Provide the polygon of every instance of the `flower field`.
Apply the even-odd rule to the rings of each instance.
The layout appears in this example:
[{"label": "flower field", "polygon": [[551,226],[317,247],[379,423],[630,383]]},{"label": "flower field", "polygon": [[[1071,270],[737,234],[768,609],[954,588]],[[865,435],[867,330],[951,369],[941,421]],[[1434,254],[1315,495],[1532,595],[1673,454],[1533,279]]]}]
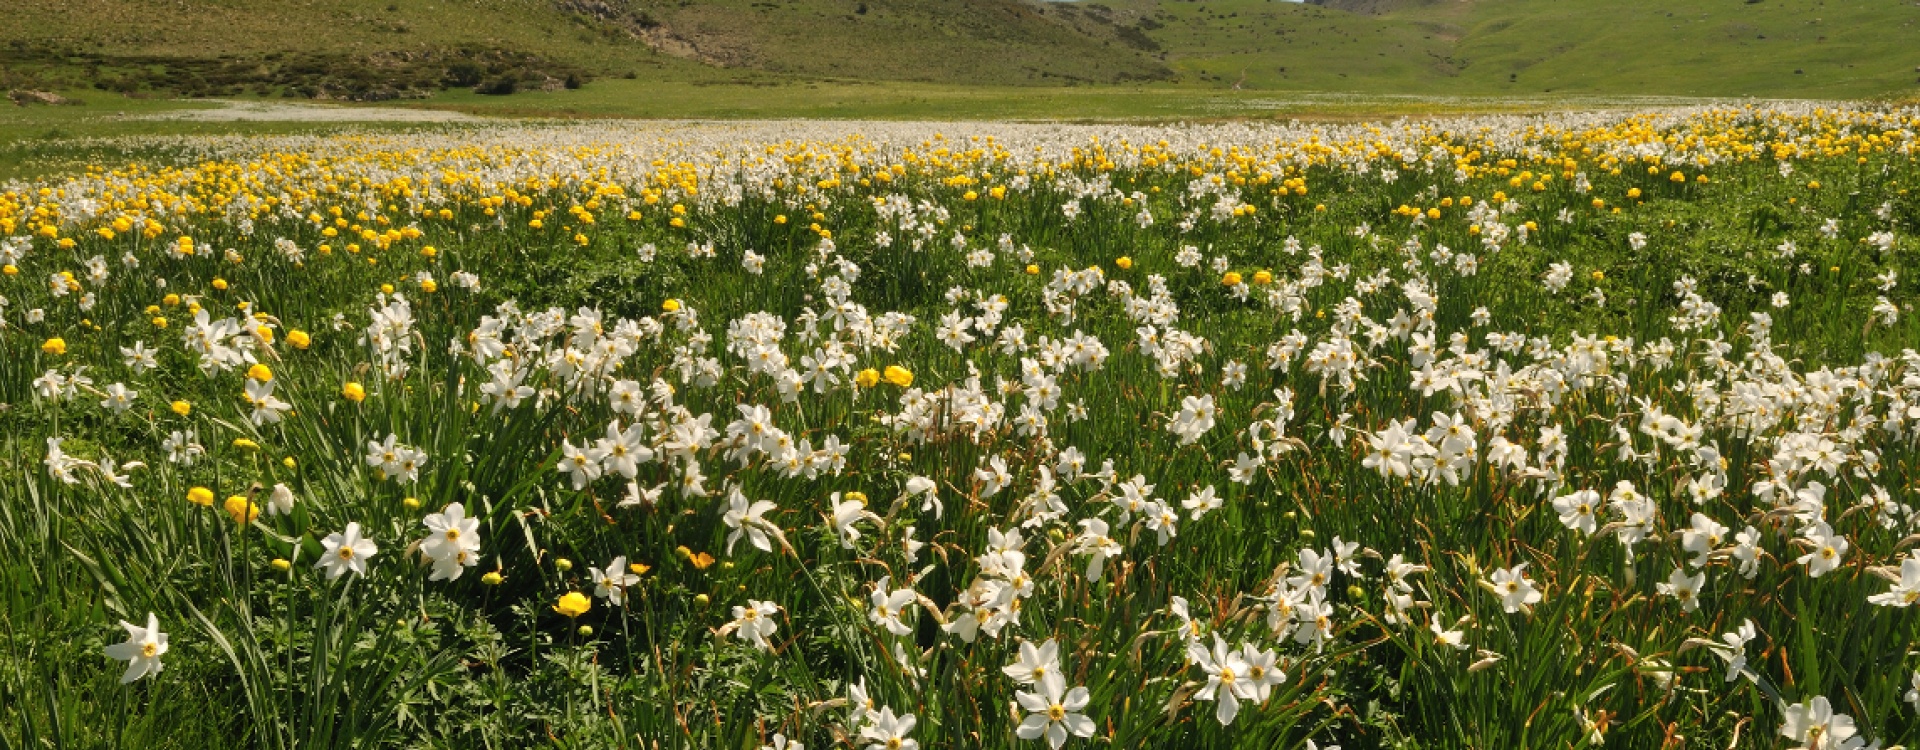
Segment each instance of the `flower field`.
[{"label": "flower field", "polygon": [[1810,104],[1333,125],[1106,126],[866,123],[488,125],[387,135],[185,138],[138,143],[151,157],[0,192],[0,747],[1254,748],[1887,747],[1920,743],[1920,239],[1920,110]]}]

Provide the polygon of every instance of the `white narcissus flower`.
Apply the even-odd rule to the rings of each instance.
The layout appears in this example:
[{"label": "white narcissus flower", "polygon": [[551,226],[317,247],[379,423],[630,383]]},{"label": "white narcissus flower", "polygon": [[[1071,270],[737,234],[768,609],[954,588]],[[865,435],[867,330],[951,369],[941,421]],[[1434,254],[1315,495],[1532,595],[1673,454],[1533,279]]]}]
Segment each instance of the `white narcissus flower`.
[{"label": "white narcissus flower", "polygon": [[1558,514],[1560,522],[1569,529],[1579,531],[1588,536],[1594,534],[1598,527],[1596,514],[1602,499],[1598,492],[1590,489],[1584,489],[1556,498],[1551,503]]},{"label": "white narcissus flower", "polygon": [[558,468],[569,475],[573,490],[581,490],[602,474],[602,462],[596,451],[582,446],[576,446],[569,440],[563,440],[562,455]]},{"label": "white narcissus flower", "polygon": [[1118,556],[1124,549],[1109,536],[1109,526],[1103,519],[1081,519],[1083,532],[1076,540],[1077,550],[1090,555],[1086,576],[1090,582],[1097,582],[1101,579],[1105,563],[1108,558]]},{"label": "white narcissus flower", "polygon": [[770,738],[771,744],[761,746],[761,750],[805,750],[805,746],[800,741],[790,740],[780,733],[775,733]]},{"label": "white narcissus flower", "polygon": [[866,750],[918,750],[920,743],[908,737],[918,721],[911,713],[896,716],[890,707],[883,707],[876,713],[869,716],[869,722],[861,731],[859,737],[861,741],[867,742]]},{"label": "white narcissus flower", "polygon": [[723,521],[731,530],[726,541],[727,554],[732,555],[736,542],[745,535],[751,545],[765,552],[772,552],[771,541],[764,526],[769,523],[761,516],[777,507],[775,503],[763,500],[750,503],[738,487],[732,487],[728,496],[728,509],[723,515]]},{"label": "white narcissus flower", "polygon": [[638,465],[654,461],[655,453],[646,443],[641,433],[641,425],[636,422],[621,431],[617,420],[608,424],[605,437],[597,442],[593,452],[599,455],[603,474],[610,475],[617,474],[631,480],[637,477]]},{"label": "white narcissus flower", "polygon": [[908,479],[905,486],[906,492],[909,497],[921,497],[920,511],[925,512],[931,509],[938,520],[943,512],[943,506],[939,498],[937,485],[932,479],[922,476],[913,476]]},{"label": "white narcissus flower", "polygon": [[432,533],[421,542],[421,550],[431,558],[437,560],[453,556],[460,551],[479,551],[481,540],[478,532],[479,520],[467,517],[462,503],[450,503],[442,512],[427,515],[421,523]]},{"label": "white narcissus flower", "polygon": [[315,567],[326,570],[329,580],[337,579],[346,572],[351,571],[358,575],[365,576],[367,570],[368,560],[377,553],[377,547],[373,541],[362,537],[358,522],[350,522],[343,532],[334,532],[321,541],[324,551]]},{"label": "white narcissus flower", "polygon": [[137,340],[132,348],[122,347],[120,349],[123,356],[125,365],[132,369],[136,375],[140,375],[158,366],[154,350],[147,348],[144,342]]},{"label": "white narcissus flower", "polygon": [[1211,651],[1196,643],[1188,645],[1188,658],[1206,673],[1208,682],[1193,696],[1197,700],[1211,700],[1216,702],[1215,718],[1223,726],[1231,725],[1239,712],[1239,701],[1256,699],[1257,687],[1248,678],[1250,668],[1239,651],[1229,650],[1225,642],[1215,632]]},{"label": "white narcissus flower", "polygon": [[735,635],[762,650],[772,650],[772,644],[768,639],[776,632],[778,607],[770,602],[749,599],[746,606],[734,606],[731,611],[734,618]]},{"label": "white narcissus flower", "polygon": [[1700,590],[1705,586],[1706,574],[1702,572],[1689,577],[1685,568],[1675,568],[1666,582],[1658,583],[1656,587],[1660,594],[1673,597],[1679,601],[1684,611],[1692,612],[1697,610]]},{"label": "white narcissus flower", "polygon": [[1090,702],[1089,690],[1083,686],[1066,690],[1064,679],[1058,672],[1051,672],[1039,681],[1037,692],[1018,691],[1015,696],[1022,709],[1029,713],[1014,731],[1020,739],[1045,738],[1050,748],[1057,750],[1064,745],[1069,735],[1081,737],[1091,737],[1097,728],[1094,722],[1083,713]]},{"label": "white narcissus flower", "polygon": [[1730,529],[1701,513],[1692,514],[1690,527],[1681,533],[1682,549],[1694,555],[1687,565],[1697,568],[1705,567],[1711,555],[1720,545]]},{"label": "white narcissus flower", "polygon": [[1809,701],[1785,707],[1780,735],[1800,744],[1795,750],[1860,750],[1869,746],[1863,738],[1856,736],[1858,731],[1853,719],[1848,715],[1835,713],[1826,696],[1816,696]]},{"label": "white narcissus flower", "polygon": [[113,383],[106,388],[104,393],[105,397],[100,403],[101,407],[117,414],[125,413],[131,409],[139,392],[127,388],[123,383]]},{"label": "white narcissus flower", "polygon": [[292,513],[296,503],[296,497],[291,489],[283,483],[276,483],[272,488],[267,506],[268,513],[273,516],[288,515]]},{"label": "white narcissus flower", "polygon": [[1522,563],[1513,567],[1494,571],[1491,577],[1486,583],[1501,599],[1502,608],[1508,613],[1515,613],[1524,609],[1530,612],[1532,605],[1541,601],[1543,596],[1530,579],[1524,577],[1523,572],[1528,563]]},{"label": "white narcissus flower", "polygon": [[1197,521],[1210,511],[1220,508],[1223,504],[1212,486],[1206,486],[1182,502],[1182,507],[1189,511],[1190,518]]},{"label": "white narcissus flower", "polygon": [[479,561],[480,538],[478,532],[479,520],[466,517],[463,505],[456,502],[448,505],[442,512],[429,515],[423,519],[423,524],[431,533],[420,542],[420,550],[433,562],[429,581],[454,580],[462,576],[467,568],[477,565]]},{"label": "white narcissus flower", "polygon": [[475,566],[479,563],[479,555],[475,550],[459,549],[443,557],[432,559],[432,567],[430,572],[429,581],[453,580],[459,578],[467,568]]},{"label": "white narcissus flower", "polygon": [[1812,546],[1812,551],[1798,558],[1797,562],[1808,566],[1808,572],[1811,577],[1817,578],[1836,569],[1844,560],[1851,545],[1844,535],[1837,534],[1825,521],[1816,521],[1803,531],[1803,538]]},{"label": "white narcissus flower", "polygon": [[917,595],[910,589],[890,589],[891,576],[883,576],[877,584],[870,596],[872,607],[869,613],[869,619],[876,624],[881,625],[898,637],[912,634],[912,628],[899,619],[905,614],[905,609],[917,602]]},{"label": "white narcissus flower", "polygon": [[853,542],[861,538],[861,534],[853,525],[872,514],[866,511],[864,502],[857,498],[841,499],[842,495],[836,492],[831,496],[830,503],[833,513],[831,521],[842,548],[853,549]]},{"label": "white narcissus flower", "polygon": [[244,388],[244,400],[252,406],[253,410],[248,417],[255,426],[277,423],[281,421],[286,413],[292,410],[291,404],[273,395],[275,384],[271,381],[261,381],[248,379]]},{"label": "white narcissus flower", "polygon": [[623,556],[615,556],[604,569],[589,566],[589,576],[595,587],[595,596],[605,599],[613,606],[625,606],[627,595],[627,589],[639,583],[640,576],[630,572],[627,558]]},{"label": "white narcissus flower", "polygon": [[1430,622],[1429,628],[1435,636],[1437,642],[1458,650],[1464,650],[1469,647],[1464,643],[1464,629],[1448,629],[1443,626],[1440,618],[1436,615]]},{"label": "white narcissus flower", "polygon": [[1048,639],[1037,646],[1029,641],[1021,641],[1016,661],[1003,667],[1001,671],[1022,685],[1032,685],[1049,675],[1058,673],[1060,669],[1057,643],[1052,639]]},{"label": "white narcissus flower", "polygon": [[1757,636],[1756,628],[1750,619],[1744,619],[1741,625],[1733,631],[1721,635],[1723,645],[1713,645],[1714,651],[1728,661],[1727,671],[1723,681],[1730,682],[1743,675],[1752,676],[1747,670],[1746,644]]},{"label": "white narcissus flower", "polygon": [[1242,643],[1240,654],[1248,669],[1245,679],[1253,693],[1253,701],[1263,704],[1270,698],[1273,688],[1285,681],[1286,675],[1278,666],[1278,655],[1271,649],[1257,649],[1252,643]]},{"label": "white narcissus flower", "polygon": [[1920,601],[1920,556],[1911,556],[1902,561],[1899,578],[1888,592],[1869,597],[1869,602],[1877,605],[1903,608],[1911,606]]},{"label": "white narcissus flower", "polygon": [[124,642],[107,646],[104,653],[110,658],[128,662],[127,668],[120,679],[121,684],[127,684],[149,675],[157,674],[165,668],[160,658],[169,648],[169,636],[160,631],[156,615],[149,612],[145,627],[136,626],[123,620],[118,624],[128,632],[128,639]]},{"label": "white narcissus flower", "polygon": [[1209,395],[1183,397],[1181,409],[1169,423],[1168,430],[1180,438],[1180,445],[1191,445],[1214,426],[1217,411],[1213,397]]}]

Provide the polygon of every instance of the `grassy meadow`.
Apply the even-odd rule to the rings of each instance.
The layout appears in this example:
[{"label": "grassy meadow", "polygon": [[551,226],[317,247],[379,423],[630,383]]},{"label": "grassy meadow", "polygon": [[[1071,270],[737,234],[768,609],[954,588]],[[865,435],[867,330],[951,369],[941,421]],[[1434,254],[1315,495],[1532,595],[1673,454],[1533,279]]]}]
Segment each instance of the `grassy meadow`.
[{"label": "grassy meadow", "polygon": [[1327,0],[1323,5],[1266,0],[1113,0],[1069,2],[1010,0],[329,0],[170,3],[153,0],[19,0],[13,22],[0,27],[0,88],[230,97],[244,96],[407,101],[515,83],[513,100],[574,78],[588,88],[621,81],[619,109],[645,108],[647,99],[715,95],[754,110],[760,97],[782,99],[861,84],[918,88],[935,101],[968,89],[991,101],[975,115],[1037,106],[996,101],[1029,97],[1102,98],[1061,88],[1241,91],[1420,96],[1649,96],[1801,98],[1869,98],[1910,94],[1920,88],[1920,7],[1909,2],[1676,0],[1655,5],[1576,0],[1543,3],[1526,0]]},{"label": "grassy meadow", "polygon": [[1920,743],[1920,436],[1918,110],[1888,106],[1777,104],[1338,123],[550,122],[210,134],[112,133],[0,192],[0,747],[1137,748],[1888,747]]}]

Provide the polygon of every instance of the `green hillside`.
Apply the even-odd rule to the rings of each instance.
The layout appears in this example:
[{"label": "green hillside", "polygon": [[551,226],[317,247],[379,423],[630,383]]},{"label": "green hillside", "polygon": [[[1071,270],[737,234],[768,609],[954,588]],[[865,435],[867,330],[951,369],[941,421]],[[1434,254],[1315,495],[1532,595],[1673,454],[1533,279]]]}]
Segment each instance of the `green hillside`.
[{"label": "green hillside", "polygon": [[1482,96],[1553,94],[1816,97],[1900,96],[1920,79],[1920,3],[1904,0],[1672,0],[1657,4],[1586,0],[1191,0],[412,0],[15,0],[11,23],[0,25],[0,87],[364,99],[413,98],[452,88],[507,92],[621,78],[654,83],[767,86],[802,81],[890,81],[965,86],[1055,87],[1130,82],[1194,89]]},{"label": "green hillside", "polygon": [[175,90],[196,94],[281,93],[379,99],[413,96],[446,86],[475,86],[510,77],[534,87],[567,79],[738,80],[742,74],[957,83],[1040,84],[1166,79],[1171,72],[1141,48],[1152,42],[1024,0],[705,0],[697,3],[624,0],[19,0],[18,23],[0,24],[0,86]]},{"label": "green hillside", "polygon": [[1113,5],[1161,24],[1153,33],[1180,79],[1222,85],[1243,81],[1242,88],[1471,95],[1558,93],[1632,95],[1827,97],[1876,96],[1920,87],[1920,2],[1885,0],[1668,0],[1656,4],[1609,0],[1331,0],[1309,5],[1268,0],[1112,0]]}]

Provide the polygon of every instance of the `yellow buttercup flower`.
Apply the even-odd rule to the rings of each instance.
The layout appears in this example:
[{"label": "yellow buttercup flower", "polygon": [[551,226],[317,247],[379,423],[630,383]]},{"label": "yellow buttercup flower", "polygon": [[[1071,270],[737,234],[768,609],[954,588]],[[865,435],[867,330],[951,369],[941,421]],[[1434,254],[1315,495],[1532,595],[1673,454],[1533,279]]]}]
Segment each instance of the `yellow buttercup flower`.
[{"label": "yellow buttercup flower", "polygon": [[172,412],[182,417],[187,416],[191,413],[192,407],[189,401],[181,400],[175,400],[169,405]]},{"label": "yellow buttercup flower", "polygon": [[591,599],[577,592],[569,592],[560,597],[553,609],[560,614],[569,618],[576,618],[585,613],[591,608]]},{"label": "yellow buttercup flower", "polygon": [[211,490],[204,487],[196,486],[189,489],[187,496],[187,500],[194,504],[204,506],[211,506],[214,500],[214,496]]},{"label": "yellow buttercup flower", "polygon": [[61,338],[56,337],[47,339],[41,346],[41,350],[45,353],[50,355],[59,356],[66,354],[67,350],[67,343]]},{"label": "yellow buttercup flower", "polygon": [[662,311],[669,313],[678,312],[681,308],[681,304],[679,300],[675,299],[668,299],[663,301],[662,306]]},{"label": "yellow buttercup flower", "polygon": [[270,368],[264,364],[256,363],[249,368],[246,374],[248,379],[255,380],[261,382],[271,382],[273,379],[273,374]]},{"label": "yellow buttercup flower", "polygon": [[363,402],[367,395],[364,388],[359,382],[347,382],[342,386],[341,393],[342,397],[350,401],[357,403]]},{"label": "yellow buttercup flower", "polygon": [[287,343],[296,349],[301,350],[305,350],[311,345],[311,337],[307,332],[295,329],[289,332],[287,336]]},{"label": "yellow buttercup flower", "polygon": [[866,388],[871,388],[879,383],[881,376],[878,370],[871,368],[865,368],[858,372],[855,377],[855,382],[859,387]]},{"label": "yellow buttercup flower", "polygon": [[260,512],[259,506],[243,496],[235,495],[226,499],[223,507],[236,524],[245,524],[257,518]]},{"label": "yellow buttercup flower", "polygon": [[1229,271],[1222,278],[1222,284],[1231,287],[1240,285],[1243,280],[1241,275],[1237,272]]},{"label": "yellow buttercup flower", "polygon": [[903,367],[896,365],[890,365],[883,371],[883,378],[888,382],[902,388],[911,386],[914,376],[912,372]]},{"label": "yellow buttercup flower", "polygon": [[1123,256],[1115,260],[1115,265],[1122,270],[1129,270],[1133,265],[1132,259],[1128,256]]}]

